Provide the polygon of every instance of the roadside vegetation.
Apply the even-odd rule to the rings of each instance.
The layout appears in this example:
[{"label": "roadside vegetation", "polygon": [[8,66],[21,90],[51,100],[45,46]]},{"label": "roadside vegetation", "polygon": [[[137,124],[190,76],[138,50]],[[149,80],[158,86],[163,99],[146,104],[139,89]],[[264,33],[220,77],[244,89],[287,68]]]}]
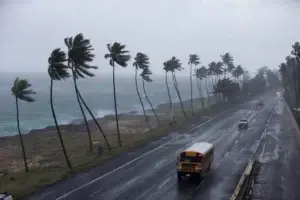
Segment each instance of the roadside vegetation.
[{"label": "roadside vegetation", "polygon": [[[173,129],[180,126],[185,120],[190,119],[195,115],[207,112],[216,105],[220,104],[224,107],[233,103],[240,102],[266,92],[279,84],[278,73],[265,66],[260,68],[255,74],[251,74],[240,65],[235,65],[233,56],[229,53],[220,56],[220,60],[211,62],[206,65],[202,63],[199,55],[195,54],[189,55],[189,62],[184,64],[174,56],[161,63],[162,69],[165,73],[166,91],[166,98],[169,102],[163,107],[168,113],[164,115],[159,115],[160,108],[154,108],[147,94],[146,85],[152,83],[151,59],[147,54],[139,52],[135,55],[133,64],[135,89],[143,110],[143,124],[135,125],[131,133],[122,133],[122,116],[118,112],[118,103],[122,103],[117,97],[116,79],[115,72],[117,66],[127,67],[132,57],[126,46],[117,42],[107,45],[108,52],[104,57],[112,69],[114,106],[115,114],[112,118],[106,120],[114,121],[115,131],[111,132],[106,126],[107,122],[96,118],[86,103],[77,85],[77,80],[95,76],[94,71],[99,68],[93,64],[95,53],[90,40],[85,38],[81,33],[73,37],[65,38],[64,43],[67,47],[67,52],[62,51],[59,47],[51,51],[48,61],[48,72],[50,79],[50,104],[49,109],[52,113],[56,136],[54,137],[53,130],[48,133],[27,135],[25,144],[20,129],[18,104],[19,100],[34,102],[34,88],[27,79],[16,78],[11,89],[16,101],[16,128],[19,133],[19,145],[13,137],[7,137],[3,140],[17,150],[21,149],[23,157],[23,164],[8,152],[4,147],[0,149],[0,155],[4,155],[3,162],[18,163],[19,168],[7,167],[13,164],[0,165],[0,176],[1,192],[6,191],[17,196],[22,196],[38,189],[43,186],[54,182],[75,172],[85,170],[127,150],[149,140],[166,135]],[[55,109],[55,97],[53,92],[60,82],[72,78],[74,85],[74,94],[78,102],[78,108],[81,112],[84,120],[84,126],[79,129],[73,130],[75,125],[60,126]],[[291,102],[297,108],[300,96],[298,88],[300,83],[293,79],[294,70],[299,62],[299,43],[295,44],[293,53],[295,57],[289,57],[282,67],[281,72],[287,99],[295,99]],[[181,73],[185,66],[189,67],[190,77],[191,99],[186,101],[182,100],[179,83],[176,75]],[[176,92],[179,102],[174,102],[170,94],[170,81]],[[145,107],[146,102],[151,107],[152,115],[147,114]],[[193,94],[193,87],[197,87],[199,94]],[[134,135],[133,130],[146,133]],[[28,163],[27,154],[31,156],[30,166]],[[143,90],[139,90],[138,85],[142,85]],[[131,116],[140,120],[140,116]],[[146,101],[141,98],[145,95]],[[91,121],[87,120],[89,114]]]},{"label": "roadside vegetation", "polygon": [[298,124],[299,127],[300,125],[300,44],[299,42],[295,42],[292,46],[290,55],[289,55],[285,58],[284,62],[279,65],[279,71],[281,76],[281,80],[284,91],[284,97],[290,108]]}]

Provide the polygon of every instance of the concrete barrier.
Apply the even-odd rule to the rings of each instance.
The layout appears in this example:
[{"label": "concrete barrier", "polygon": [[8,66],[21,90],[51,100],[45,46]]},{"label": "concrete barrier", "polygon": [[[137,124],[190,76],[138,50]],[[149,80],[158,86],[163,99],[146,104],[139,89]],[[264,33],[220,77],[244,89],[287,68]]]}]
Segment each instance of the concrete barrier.
[{"label": "concrete barrier", "polygon": [[244,197],[249,191],[250,185],[253,175],[254,172],[256,172],[259,165],[259,163],[257,160],[251,159],[248,164],[243,173],[230,199],[231,200],[242,200]]}]

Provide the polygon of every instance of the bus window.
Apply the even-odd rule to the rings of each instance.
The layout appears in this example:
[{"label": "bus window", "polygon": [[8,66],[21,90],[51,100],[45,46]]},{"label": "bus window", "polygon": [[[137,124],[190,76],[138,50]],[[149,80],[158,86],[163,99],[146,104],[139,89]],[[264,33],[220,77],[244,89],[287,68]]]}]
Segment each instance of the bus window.
[{"label": "bus window", "polygon": [[201,162],[202,157],[200,156],[189,156],[181,155],[180,158],[180,162]]}]

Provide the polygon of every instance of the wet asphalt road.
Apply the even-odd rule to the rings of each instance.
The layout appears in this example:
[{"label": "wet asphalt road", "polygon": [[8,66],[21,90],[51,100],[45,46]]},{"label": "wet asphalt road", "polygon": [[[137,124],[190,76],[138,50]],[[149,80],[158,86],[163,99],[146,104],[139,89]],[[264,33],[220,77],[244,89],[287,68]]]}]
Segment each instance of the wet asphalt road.
[{"label": "wet asphalt road", "polygon": [[[115,164],[114,171],[102,174],[98,174],[94,171],[79,175],[72,180],[61,183],[46,189],[28,199],[43,200],[51,199],[90,200],[153,200],[206,199],[204,200],[228,199],[232,193],[248,160],[253,154],[262,138],[263,133],[272,115],[273,108],[277,101],[274,97],[265,97],[265,106],[261,107],[257,107],[255,103],[248,103],[236,109],[230,110],[211,120],[202,125],[195,127],[186,134],[174,134],[164,138],[151,145],[159,146],[140,159],[136,159],[122,166]],[[215,147],[215,159],[210,173],[204,175],[203,180],[201,183],[193,182],[187,180],[180,184],[177,182],[175,161],[178,153],[197,141],[205,141],[214,143]],[[238,120],[244,117],[248,118],[249,129],[239,131],[237,127]],[[139,153],[133,152],[129,155],[133,158],[139,157]],[[114,164],[112,160],[110,167]]]},{"label": "wet asphalt road", "polygon": [[265,135],[261,153],[258,157],[261,163],[259,174],[256,178],[253,191],[252,198],[263,200],[300,200],[300,192],[299,188],[300,182],[300,173],[299,169],[300,163],[300,133],[295,121],[293,120],[292,115],[285,103],[280,100],[278,100],[267,129]]}]

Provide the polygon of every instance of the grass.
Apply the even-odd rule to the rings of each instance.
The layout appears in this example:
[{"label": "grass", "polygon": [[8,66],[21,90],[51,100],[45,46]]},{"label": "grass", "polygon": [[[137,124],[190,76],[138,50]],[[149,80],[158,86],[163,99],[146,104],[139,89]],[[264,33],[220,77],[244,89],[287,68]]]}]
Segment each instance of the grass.
[{"label": "grass", "polygon": [[[128,124],[128,126],[132,126],[130,130],[135,130],[135,134],[122,134],[123,147],[117,147],[117,136],[115,131],[110,131],[107,135],[109,141],[112,147],[112,152],[106,150],[104,142],[101,135],[98,131],[93,130],[92,135],[94,151],[88,151],[88,138],[86,133],[80,132],[64,132],[63,136],[70,160],[74,168],[70,171],[66,166],[59,141],[56,133],[52,131],[44,133],[36,133],[24,135],[24,141],[28,157],[30,172],[24,174],[23,162],[19,142],[19,138],[16,136],[2,138],[0,145],[0,169],[6,173],[0,179],[0,193],[5,191],[11,194],[17,199],[28,195],[42,188],[59,180],[66,178],[75,173],[85,171],[93,166],[98,165],[113,157],[117,156],[122,152],[129,150],[139,145],[145,144],[152,140],[160,138],[167,135],[173,129],[179,128],[184,121],[184,118],[180,110],[176,110],[175,117],[177,123],[174,127],[170,127],[167,114],[162,120],[163,126],[152,130],[152,132],[145,132],[146,125],[143,121],[143,116],[135,117],[130,117],[130,120],[134,120],[134,124]],[[100,148],[104,151],[99,155],[98,148]],[[191,116],[191,111],[187,109],[188,116]],[[127,120],[124,116],[120,120]],[[154,117],[150,118],[154,122]]]}]

